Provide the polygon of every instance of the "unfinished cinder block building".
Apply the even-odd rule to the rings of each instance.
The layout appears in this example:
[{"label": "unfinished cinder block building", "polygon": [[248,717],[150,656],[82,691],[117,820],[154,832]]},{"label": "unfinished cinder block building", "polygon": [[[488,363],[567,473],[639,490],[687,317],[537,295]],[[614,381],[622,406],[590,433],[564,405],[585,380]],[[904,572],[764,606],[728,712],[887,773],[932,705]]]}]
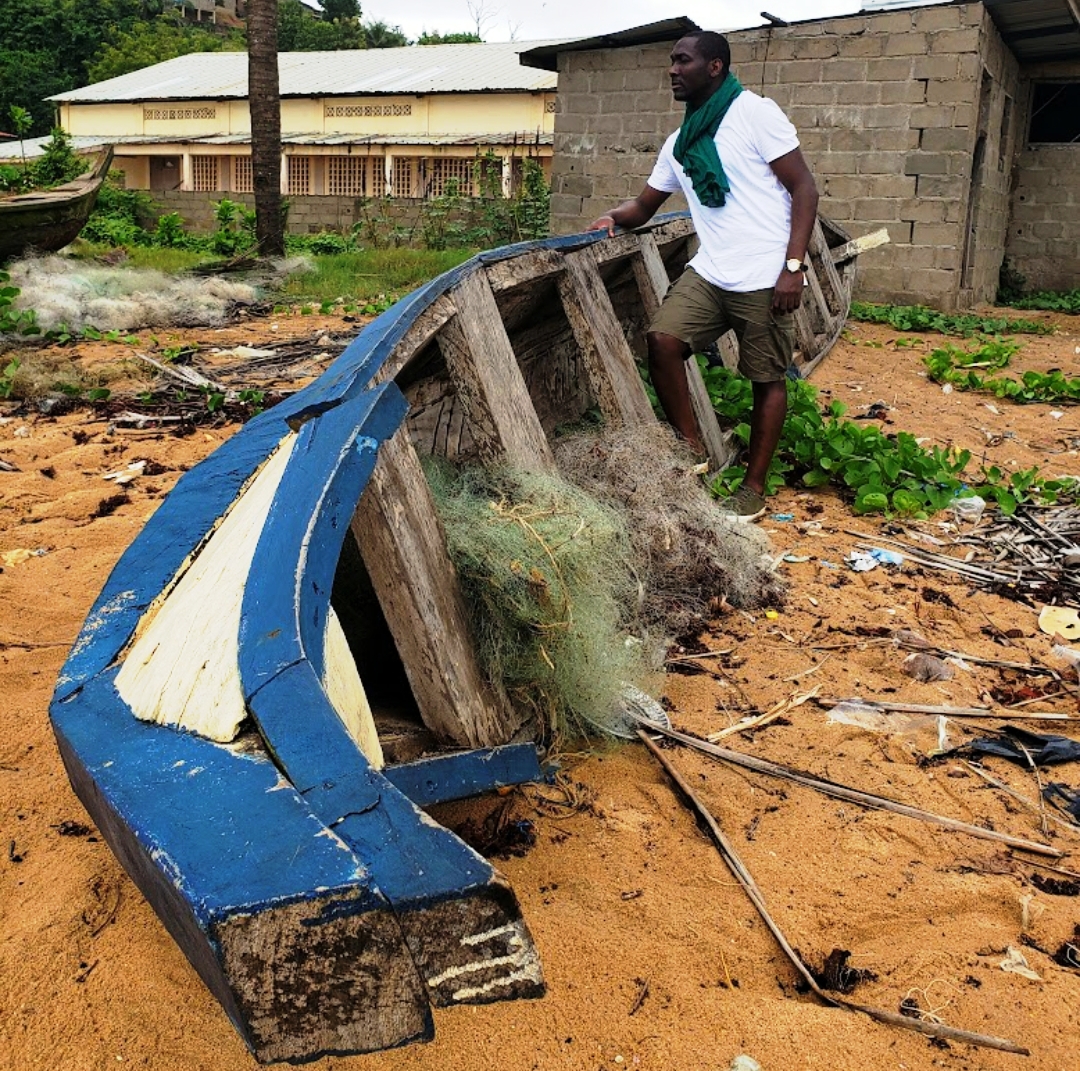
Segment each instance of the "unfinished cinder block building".
[{"label": "unfinished cinder block building", "polygon": [[[730,32],[734,71],[746,87],[777,100],[795,124],[822,195],[821,209],[857,236],[887,226],[893,246],[864,258],[858,296],[871,300],[931,303],[946,310],[993,300],[1004,257],[1036,288],[1065,289],[1080,285],[1080,9],[1071,0],[957,1]],[[522,55],[522,62],[559,71],[551,225],[556,234],[579,230],[615,203],[639,191],[667,134],[681,123],[682,107],[672,99],[667,75],[669,46],[694,23],[675,19],[598,38],[537,48]]]}]

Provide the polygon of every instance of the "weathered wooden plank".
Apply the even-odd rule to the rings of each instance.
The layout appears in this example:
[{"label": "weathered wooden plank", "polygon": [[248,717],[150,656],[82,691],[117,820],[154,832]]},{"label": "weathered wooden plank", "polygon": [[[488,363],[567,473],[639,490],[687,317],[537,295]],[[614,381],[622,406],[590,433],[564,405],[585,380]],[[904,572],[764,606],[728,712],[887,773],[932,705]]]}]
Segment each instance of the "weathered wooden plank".
[{"label": "weathered wooden plank", "polygon": [[456,312],[454,305],[446,295],[440,295],[417,316],[402,338],[394,347],[390,355],[377,371],[372,381],[377,385],[395,378],[412,357],[426,346]]},{"label": "weathered wooden plank", "polygon": [[420,464],[405,429],[400,429],[380,447],[379,460],[352,519],[352,529],[407,674],[423,720],[439,738],[463,745],[485,747],[506,743],[519,726],[506,699],[487,684],[476,661],[456,574],[446,550],[445,535]]},{"label": "weathered wooden plank", "polygon": [[251,698],[252,712],[274,755],[313,812],[364,862],[377,888],[391,904],[414,962],[427,986],[429,999],[436,1004],[465,1003],[540,995],[544,987],[538,956],[513,892],[491,864],[447,830],[433,822],[351,748],[340,722],[321,697],[309,663],[299,662],[280,673]]},{"label": "weathered wooden plank", "polygon": [[807,266],[806,279],[808,286],[804,287],[803,304],[805,308],[807,293],[812,298],[812,304],[807,310],[814,325],[816,335],[827,331],[835,318],[831,313],[814,265],[811,261]]},{"label": "weathered wooden plank", "polygon": [[831,251],[828,247],[819,217],[816,218],[810,242],[810,252],[826,302],[830,318],[834,319],[838,316],[846,318],[848,307],[847,297],[838,272],[832,260]]},{"label": "weathered wooden plank", "polygon": [[481,456],[487,460],[504,460],[516,467],[531,471],[554,469],[554,462],[548,441],[535,411],[484,271],[480,270],[467,275],[450,294],[458,313],[439,333],[438,341],[459,398],[472,425],[471,430]]},{"label": "weathered wooden plank", "polygon": [[866,235],[852,240],[831,250],[831,255],[834,265],[839,265],[856,257],[862,253],[890,242],[889,232],[886,227]]},{"label": "weathered wooden plank", "polygon": [[[700,370],[693,355],[686,363],[686,374],[691,403],[701,439],[706,449],[712,470],[727,468],[733,453],[720,429]],[[647,315],[651,320],[665,296],[670,283],[665,265],[652,234],[639,235],[641,251],[632,263]]]},{"label": "weathered wooden plank", "polygon": [[688,214],[678,213],[667,213],[662,216],[656,218],[642,230],[647,230],[661,248],[671,243],[684,241],[695,234],[693,224]]},{"label": "weathered wooden plank", "polygon": [[558,281],[560,296],[580,350],[593,393],[605,418],[615,424],[634,424],[648,422],[655,419],[628,343],[605,290],[592,248],[566,255],[565,271]]},{"label": "weathered wooden plank", "polygon": [[646,235],[631,231],[618,234],[607,238],[590,248],[594,255],[594,263],[599,264],[606,264],[614,260],[624,259],[639,252],[641,239]]},{"label": "weathered wooden plank", "polygon": [[68,701],[54,700],[50,713],[63,761],[74,789],[111,848],[259,1061],[306,1060],[325,1054],[372,1051],[434,1036],[427,997],[395,916],[361,860],[311,810],[268,758],[212,743],[191,734],[137,722],[115,692],[112,670],[95,678]]},{"label": "weathered wooden plank", "polygon": [[813,360],[817,354],[815,334],[812,323],[804,302],[794,313],[796,333],[801,359],[800,365]]},{"label": "weathered wooden plank", "polygon": [[503,747],[437,755],[390,767],[383,771],[386,778],[417,806],[425,807],[477,795],[504,786],[539,780],[542,776],[535,744],[510,744]]},{"label": "weathered wooden plank", "polygon": [[556,249],[538,249],[520,256],[495,262],[487,267],[486,272],[493,291],[498,293],[560,273],[563,269],[563,255]]}]

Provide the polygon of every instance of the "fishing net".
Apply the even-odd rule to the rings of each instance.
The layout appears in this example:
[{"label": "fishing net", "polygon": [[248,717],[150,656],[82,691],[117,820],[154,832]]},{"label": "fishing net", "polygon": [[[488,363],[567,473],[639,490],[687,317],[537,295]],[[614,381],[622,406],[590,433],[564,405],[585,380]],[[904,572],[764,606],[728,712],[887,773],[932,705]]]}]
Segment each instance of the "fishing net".
[{"label": "fishing net", "polygon": [[769,567],[767,539],[759,530],[724,519],[666,427],[647,426],[571,436],[556,443],[555,452],[563,476],[521,473],[505,467],[456,466],[430,459],[424,464],[465,597],[478,658],[490,679],[503,685],[514,705],[551,731],[573,736],[595,729],[620,734],[625,720],[620,701],[630,685],[653,691],[659,682],[654,655],[670,637],[699,632],[722,600],[741,608],[777,603],[782,596],[782,584]]},{"label": "fishing net", "polygon": [[75,333],[89,326],[100,331],[127,331],[145,327],[178,326],[214,326],[224,323],[233,309],[260,301],[260,287],[271,276],[286,275],[306,263],[301,257],[279,263],[260,280],[239,281],[215,276],[199,277],[170,275],[154,270],[113,266],[57,256],[25,258],[10,265],[11,284],[22,290],[15,307],[35,310],[39,326],[46,332],[63,326]]},{"label": "fishing net", "polygon": [[755,526],[726,519],[693,470],[694,458],[666,424],[651,423],[568,436],[554,443],[557,463],[567,479],[624,517],[632,548],[631,562],[641,581],[641,602],[637,612],[638,628],[668,636],[679,637],[700,633],[724,602],[739,609],[779,605],[784,595],[784,583],[771,567],[768,538]]},{"label": "fishing net", "polygon": [[425,466],[468,608],[477,656],[489,678],[502,684],[515,707],[534,718],[549,732],[578,737],[591,728],[604,730],[618,717],[613,706],[626,683],[647,686],[651,677],[642,648],[626,631],[627,611],[637,599],[637,581],[630,564],[632,547],[623,521],[617,513],[556,476],[520,473],[506,468],[454,467],[444,462],[428,461]]}]

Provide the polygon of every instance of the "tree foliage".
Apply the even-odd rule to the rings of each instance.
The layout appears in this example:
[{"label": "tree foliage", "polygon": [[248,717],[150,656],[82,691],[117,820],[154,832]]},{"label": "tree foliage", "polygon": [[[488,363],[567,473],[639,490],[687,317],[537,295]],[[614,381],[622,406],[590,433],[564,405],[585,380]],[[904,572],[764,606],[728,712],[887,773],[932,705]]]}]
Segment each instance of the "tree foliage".
[{"label": "tree foliage", "polygon": [[[150,52],[145,40],[158,34],[174,38],[181,27],[185,32],[185,52],[205,47],[201,42],[218,40],[220,33],[210,24],[187,25],[173,0],[10,0],[0,0],[0,114],[7,115],[12,105],[25,107],[34,119],[31,135],[46,135],[54,123],[54,106],[44,98],[86,85],[89,81],[88,69],[94,69],[100,79],[183,52]],[[134,34],[144,50],[145,60],[128,67],[99,67],[109,49],[124,49],[127,38]]]},{"label": "tree foliage", "polygon": [[444,34],[437,31],[430,31],[424,30],[416,41],[417,45],[427,45],[473,43],[482,43],[482,39],[477,33],[469,31],[448,33]]},{"label": "tree foliage", "polygon": [[[330,51],[366,48],[364,29],[357,16],[330,18],[325,4],[323,19],[312,17],[310,10],[298,0],[280,0],[278,7],[278,47],[280,52],[303,51]],[[359,5],[353,4],[359,11]]]},{"label": "tree foliage", "polygon": [[361,16],[361,9],[358,0],[318,0],[323,10],[323,19],[327,21],[357,19]]},{"label": "tree foliage", "polygon": [[235,29],[225,34],[208,32],[195,24],[179,22],[166,15],[150,21],[135,23],[129,31],[119,31],[109,43],[105,44],[88,64],[89,81],[93,83],[119,76],[179,56],[199,52],[222,51],[243,51],[246,46],[244,35]]},{"label": "tree foliage", "polygon": [[402,47],[409,45],[409,40],[399,26],[392,26],[381,20],[370,20],[362,24],[366,48],[377,48]]}]

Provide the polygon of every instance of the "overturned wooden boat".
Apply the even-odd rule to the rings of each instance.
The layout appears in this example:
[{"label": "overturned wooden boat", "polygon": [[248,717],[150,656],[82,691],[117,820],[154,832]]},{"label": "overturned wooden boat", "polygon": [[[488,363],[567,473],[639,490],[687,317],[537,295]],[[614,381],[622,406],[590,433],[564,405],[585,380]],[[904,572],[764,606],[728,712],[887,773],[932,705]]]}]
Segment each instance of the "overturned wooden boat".
[{"label": "overturned wooden boat", "polygon": [[[431,1006],[539,996],[544,984],[536,950],[512,889],[485,860],[420,808],[540,776],[532,726],[478,666],[453,565],[420,463],[421,454],[500,460],[535,471],[553,467],[550,436],[594,407],[613,423],[654,421],[635,361],[652,311],[693,251],[689,218],[670,215],[637,232],[608,238],[596,233],[529,243],[481,254],[410,295],[369,325],[317,382],[253,420],[179,482],[118,563],[80,633],[56,688],[50,715],[73,786],[120,860],[259,1059],[301,1061],[327,1054],[370,1051],[432,1037]],[[800,332],[803,368],[812,366],[838,333],[850,298],[851,260],[834,258],[847,236],[828,227],[815,230],[813,299]],[[704,390],[692,361],[690,380]]]},{"label": "overturned wooden boat", "polygon": [[101,187],[107,176],[113,155],[112,147],[107,147],[97,155],[86,172],[69,182],[53,188],[0,198],[0,261],[20,256],[28,251],[53,252],[72,242],[84,227],[92,211]]}]

